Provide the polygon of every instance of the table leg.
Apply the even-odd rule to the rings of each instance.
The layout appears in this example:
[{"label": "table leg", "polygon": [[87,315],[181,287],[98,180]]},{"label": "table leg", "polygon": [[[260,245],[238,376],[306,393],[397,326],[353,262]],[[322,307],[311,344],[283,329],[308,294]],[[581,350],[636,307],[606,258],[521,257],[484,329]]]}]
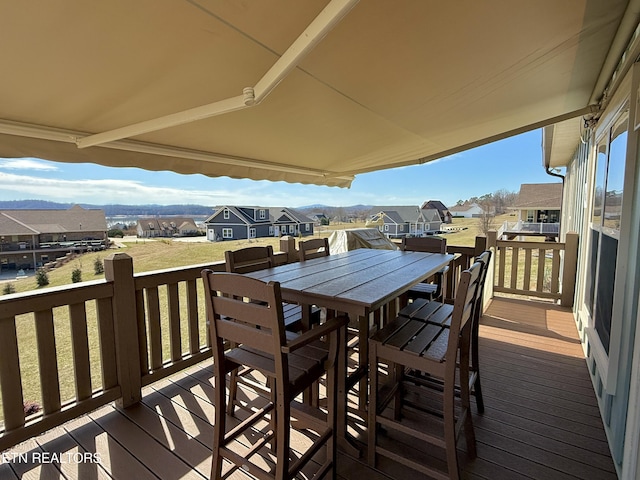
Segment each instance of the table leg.
[{"label": "table leg", "polygon": [[337,438],[339,447],[345,452],[354,457],[359,458],[361,455],[361,451],[350,437],[347,428],[348,406],[348,383],[347,379],[348,373],[347,367],[348,361],[348,349],[347,351],[348,336],[346,333],[347,328],[345,327],[345,334],[341,338],[340,347],[338,353],[338,367],[337,371],[338,375],[337,408],[337,417],[336,421],[337,427]]}]

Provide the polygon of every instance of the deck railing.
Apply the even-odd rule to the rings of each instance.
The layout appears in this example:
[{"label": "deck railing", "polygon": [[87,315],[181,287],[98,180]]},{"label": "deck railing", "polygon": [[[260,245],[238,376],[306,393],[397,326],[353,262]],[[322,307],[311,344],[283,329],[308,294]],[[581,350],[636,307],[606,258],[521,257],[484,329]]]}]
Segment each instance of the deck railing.
[{"label": "deck railing", "polygon": [[[4,426],[0,431],[0,451],[53,427],[122,397],[117,372],[115,327],[112,303],[114,288],[112,283],[104,280],[78,284],[71,287],[51,288],[43,291],[6,295],[0,301],[0,350],[2,357],[0,364],[0,393]],[[39,389],[39,413],[29,414],[29,405],[34,406],[33,389]],[[23,385],[26,375],[37,377],[38,386]],[[94,331],[98,344],[95,348],[89,342],[88,328]],[[72,400],[61,394],[65,390],[73,390]],[[21,365],[21,355],[27,365]],[[67,386],[62,390],[61,381]],[[59,354],[63,348],[67,354]]]},{"label": "deck railing", "polygon": [[495,231],[490,231],[487,237],[487,245],[494,249],[493,271],[488,278],[494,278],[493,291],[498,292],[558,300],[562,306],[572,307],[574,299],[578,246],[578,235],[573,232],[567,232],[565,242],[534,242],[499,240]]}]

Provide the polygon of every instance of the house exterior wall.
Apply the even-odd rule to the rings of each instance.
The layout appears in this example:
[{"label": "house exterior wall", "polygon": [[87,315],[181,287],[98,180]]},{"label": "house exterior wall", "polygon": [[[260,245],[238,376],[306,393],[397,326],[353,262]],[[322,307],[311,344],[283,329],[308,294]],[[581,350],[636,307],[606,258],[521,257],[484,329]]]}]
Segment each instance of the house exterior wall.
[{"label": "house exterior wall", "polygon": [[451,211],[453,218],[459,217],[466,218],[472,218],[483,215],[483,211],[481,207],[477,206],[471,206],[466,210],[462,211],[458,210]]},{"label": "house exterior wall", "polygon": [[[588,141],[579,145],[566,173],[562,219],[562,236],[568,231],[580,232],[580,246],[574,314],[584,349],[614,461],[620,478],[637,478],[638,471],[637,446],[640,439],[640,339],[636,334],[636,325],[640,321],[638,303],[640,292],[640,261],[638,250],[640,243],[640,185],[638,145],[640,138],[635,126],[638,87],[640,83],[640,71],[636,65],[614,94],[608,107],[594,126],[581,136]],[[598,221],[596,187],[598,158],[602,159],[603,149],[598,147],[614,127],[619,128],[628,117],[625,131],[618,136],[626,135],[626,144],[622,153],[624,157],[624,173],[622,207],[619,222],[619,234],[612,232],[617,241],[617,254],[611,255],[608,251],[601,264],[594,260],[595,244]],[[612,262],[615,266],[614,282],[605,286],[613,289],[612,297],[610,338],[606,348],[596,327],[598,311],[587,308],[593,291],[592,278],[601,279],[598,265],[607,265],[610,270]],[[596,291],[594,300],[597,306],[600,293]],[[605,241],[599,240],[599,247]]]}]

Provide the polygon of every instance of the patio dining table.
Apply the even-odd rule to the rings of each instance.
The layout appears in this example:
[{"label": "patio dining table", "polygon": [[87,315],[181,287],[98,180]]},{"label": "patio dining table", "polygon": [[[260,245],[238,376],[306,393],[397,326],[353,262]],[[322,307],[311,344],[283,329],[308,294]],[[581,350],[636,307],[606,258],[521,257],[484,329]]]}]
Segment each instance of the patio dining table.
[{"label": "patio dining table", "polygon": [[[455,256],[447,254],[367,249],[358,249],[302,262],[287,264],[246,274],[264,281],[276,281],[280,283],[283,300],[304,305],[313,305],[348,314],[353,321],[357,319],[359,343],[358,366],[352,374],[339,376],[338,400],[341,413],[337,415],[339,439],[347,441],[347,391],[360,380],[360,398],[366,397],[367,377],[368,339],[370,334],[370,314],[384,307],[408,291],[410,287],[426,279],[447,265]],[[340,368],[346,372],[346,339],[340,350]],[[347,442],[340,442],[356,456],[360,453]]]}]

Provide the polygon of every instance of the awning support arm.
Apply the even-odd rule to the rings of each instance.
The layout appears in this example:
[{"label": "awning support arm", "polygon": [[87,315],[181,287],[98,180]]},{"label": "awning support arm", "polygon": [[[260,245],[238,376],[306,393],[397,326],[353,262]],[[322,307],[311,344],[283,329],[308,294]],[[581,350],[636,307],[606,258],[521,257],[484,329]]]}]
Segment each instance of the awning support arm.
[{"label": "awning support arm", "polygon": [[332,0],[320,13],[257,83],[254,87],[245,87],[242,95],[209,104],[112,130],[74,139],[78,148],[85,148],[139,135],[236,111],[259,104],[302,60],[342,19],[360,0]]}]

